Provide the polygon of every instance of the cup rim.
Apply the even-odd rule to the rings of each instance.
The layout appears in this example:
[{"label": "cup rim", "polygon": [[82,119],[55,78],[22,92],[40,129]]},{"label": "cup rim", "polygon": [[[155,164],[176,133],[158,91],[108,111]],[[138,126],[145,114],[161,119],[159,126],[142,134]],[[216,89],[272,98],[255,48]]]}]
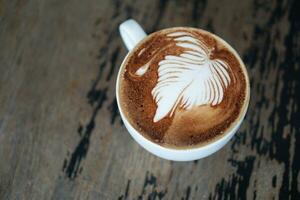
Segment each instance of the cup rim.
[{"label": "cup rim", "polygon": [[[248,72],[244,63],[234,48],[224,40],[220,37],[208,31],[199,28],[179,26],[180,27],[174,27],[161,29],[150,34],[149,34],[138,43],[132,50],[127,53],[120,66],[119,69],[116,81],[116,97],[117,103],[120,113],[121,119],[122,117],[123,122],[130,126],[130,128],[134,130],[135,134],[137,134],[139,138],[148,143],[152,146],[161,150],[172,152],[190,152],[202,150],[209,149],[217,143],[221,142],[229,137],[233,136],[233,135],[237,130],[243,121],[247,112],[249,106],[250,98],[250,84]],[[222,42],[234,55],[237,59],[240,64],[244,74],[245,74],[246,88],[246,93],[244,103],[242,107],[242,111],[241,111],[236,119],[231,124],[224,133],[219,135],[215,137],[211,140],[201,144],[197,145],[192,145],[188,147],[183,147],[175,148],[163,146],[156,143],[152,141],[146,137],[137,130],[135,128],[127,119],[122,110],[119,97],[119,82],[121,75],[123,71],[124,65],[128,58],[138,47],[142,43],[153,34],[159,31],[174,29],[180,29],[178,28],[186,29],[190,29],[199,30],[212,35],[214,37]],[[133,133],[127,130],[133,137]],[[136,140],[136,137],[133,138]],[[126,127],[128,130],[127,126]]]}]

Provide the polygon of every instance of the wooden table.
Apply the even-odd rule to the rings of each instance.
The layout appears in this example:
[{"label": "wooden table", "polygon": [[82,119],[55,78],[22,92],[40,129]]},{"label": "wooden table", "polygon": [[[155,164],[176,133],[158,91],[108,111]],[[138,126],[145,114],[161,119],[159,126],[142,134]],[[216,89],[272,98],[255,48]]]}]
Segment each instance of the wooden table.
[{"label": "wooden table", "polygon": [[[27,199],[31,200],[68,199],[207,199],[300,199],[300,69],[299,62],[300,58],[299,1],[240,1],[218,0],[202,1],[112,0],[67,1],[57,0],[0,0],[0,199]],[[247,66],[251,83],[251,102],[245,121],[234,138],[221,150],[209,157],[195,162],[184,163],[167,161],[151,155],[134,141],[127,132],[121,121],[116,104],[115,85],[118,69],[127,52],[118,34],[118,24],[131,17],[140,22],[148,33],[167,27],[180,26],[188,26],[199,27],[215,33],[230,43],[241,55]]]}]

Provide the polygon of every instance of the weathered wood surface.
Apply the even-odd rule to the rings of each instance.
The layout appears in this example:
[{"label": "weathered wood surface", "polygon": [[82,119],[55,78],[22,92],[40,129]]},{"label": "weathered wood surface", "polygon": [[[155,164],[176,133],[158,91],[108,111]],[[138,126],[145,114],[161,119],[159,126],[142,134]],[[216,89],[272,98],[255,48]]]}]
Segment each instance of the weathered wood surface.
[{"label": "weathered wood surface", "polygon": [[[87,1],[75,0],[71,1],[53,0],[0,0],[0,199],[130,199],[300,199],[300,116],[299,21],[299,1],[239,0],[183,1],[91,0]],[[162,160],[145,151],[132,139],[121,122],[116,105],[115,94],[115,84],[118,68],[126,53],[117,29],[119,24],[129,17],[133,17],[142,24],[148,33],[167,27],[178,26],[190,26],[204,28],[221,36],[236,48],[247,65],[251,82],[251,102],[245,121],[235,137],[222,150],[207,158],[194,162],[179,163]]]}]

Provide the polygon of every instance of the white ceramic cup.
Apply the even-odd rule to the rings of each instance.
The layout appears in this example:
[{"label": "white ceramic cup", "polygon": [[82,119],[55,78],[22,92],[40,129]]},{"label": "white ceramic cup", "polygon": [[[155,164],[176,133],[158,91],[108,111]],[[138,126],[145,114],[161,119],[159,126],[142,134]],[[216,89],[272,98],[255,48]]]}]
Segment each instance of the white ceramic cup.
[{"label": "white ceramic cup", "polygon": [[[238,119],[234,122],[229,131],[223,135],[219,138],[205,145],[198,147],[193,147],[185,149],[179,149],[167,148],[159,145],[151,141],[146,138],[133,127],[126,118],[124,114],[120,105],[119,90],[119,83],[124,62],[129,54],[128,53],[121,65],[118,75],[117,79],[116,88],[116,92],[117,102],[121,117],[123,121],[126,128],[133,138],[144,148],[150,152],[157,156],[168,160],[179,161],[190,161],[200,159],[210,155],[222,148],[234,135],[240,126],[243,120],[247,110],[249,99],[250,94],[247,95],[246,104],[247,104],[245,108],[240,115]],[[138,23],[134,19],[129,19],[121,24],[119,27],[120,34],[129,52],[144,38],[148,36],[147,35]],[[231,51],[240,59],[238,55],[232,47],[228,46]],[[248,77],[247,75],[247,82],[249,83]],[[249,84],[248,85],[249,90]]]}]

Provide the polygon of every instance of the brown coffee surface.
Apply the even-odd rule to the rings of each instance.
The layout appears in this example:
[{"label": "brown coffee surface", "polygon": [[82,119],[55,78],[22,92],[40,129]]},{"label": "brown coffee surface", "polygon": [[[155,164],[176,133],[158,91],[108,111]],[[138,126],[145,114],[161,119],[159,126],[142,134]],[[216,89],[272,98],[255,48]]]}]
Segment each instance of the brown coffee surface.
[{"label": "brown coffee surface", "polygon": [[[179,148],[198,146],[211,141],[225,134],[241,116],[242,111],[246,109],[246,104],[249,98],[249,93],[248,89],[249,83],[243,63],[224,41],[212,34],[201,29],[187,28],[172,28],[159,31],[150,35],[145,39],[132,51],[124,62],[122,67],[119,86],[119,96],[121,109],[131,125],[145,137],[150,140],[164,146]],[[185,61],[181,56],[186,52],[196,56],[201,60],[201,49],[198,53],[189,47],[177,44],[197,44],[204,46],[208,53],[209,60],[219,60],[226,64],[221,65],[215,64],[219,70],[214,70],[211,65],[200,64],[202,61],[196,64],[191,60],[179,66],[180,74],[176,73],[176,67],[174,67],[174,76],[168,76],[170,81],[165,80],[166,84],[162,82],[159,71],[163,71],[162,62],[170,55]],[[193,77],[199,82],[198,86],[194,81],[188,82],[186,88],[182,80],[182,74],[188,70],[197,70],[201,68],[207,67],[209,74],[214,73],[216,79],[207,79],[203,85],[200,79],[207,76],[199,74],[199,78],[191,73]],[[214,99],[219,101],[207,101],[200,102],[198,93],[204,94],[203,99]],[[168,114],[163,114],[158,117],[156,115],[159,109],[163,109],[164,105]],[[175,84],[174,95],[168,95],[170,84]],[[167,110],[166,101],[175,102],[171,109]],[[159,91],[166,91],[168,94],[154,93],[156,87]],[[189,102],[187,94],[194,95],[194,99]],[[200,89],[207,91],[210,87],[212,92],[201,93]],[[219,86],[212,80],[216,80],[219,76]],[[166,99],[173,96],[178,97],[177,99]],[[159,90],[159,88],[168,85],[164,90]],[[190,41],[189,38],[194,38],[198,41]],[[168,74],[172,68],[168,67]],[[173,60],[168,62],[173,64]],[[175,92],[180,92],[177,96]],[[224,77],[227,74],[229,78]]]}]

